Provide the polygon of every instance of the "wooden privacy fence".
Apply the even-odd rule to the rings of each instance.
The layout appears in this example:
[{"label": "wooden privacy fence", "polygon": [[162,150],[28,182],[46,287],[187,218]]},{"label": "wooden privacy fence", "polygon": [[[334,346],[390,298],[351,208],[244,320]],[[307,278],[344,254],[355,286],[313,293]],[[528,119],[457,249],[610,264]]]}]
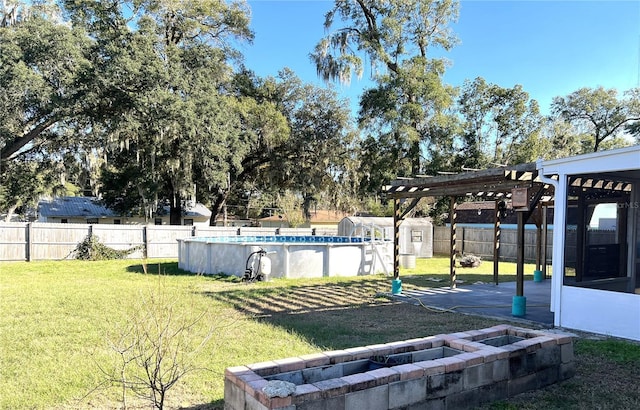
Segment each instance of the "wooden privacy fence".
[{"label": "wooden privacy fence", "polygon": [[[463,254],[473,254],[487,260],[493,260],[494,232],[494,228],[461,227],[457,227],[456,249]],[[517,229],[501,229],[500,234],[500,245],[499,260],[504,261],[515,262],[517,258]],[[450,227],[446,226],[435,226],[434,231],[433,240],[434,254],[439,254],[450,255]],[[525,262],[535,263],[536,258],[536,229],[527,229],[525,232]],[[547,262],[551,262],[552,250],[553,246],[552,242],[553,230],[548,230],[547,234],[546,249]]]},{"label": "wooden privacy fence", "polygon": [[113,249],[124,250],[139,247],[128,258],[143,258],[143,248],[147,248],[147,258],[178,258],[178,244],[176,240],[196,236],[270,235],[278,234],[285,235],[311,235],[313,231],[318,235],[336,235],[337,230],[325,229],[314,231],[310,228],[209,227],[191,226],[143,225],[106,225],[35,223],[1,223],[0,228],[0,261],[60,260],[73,258],[73,251],[90,233],[96,236],[101,243]]}]

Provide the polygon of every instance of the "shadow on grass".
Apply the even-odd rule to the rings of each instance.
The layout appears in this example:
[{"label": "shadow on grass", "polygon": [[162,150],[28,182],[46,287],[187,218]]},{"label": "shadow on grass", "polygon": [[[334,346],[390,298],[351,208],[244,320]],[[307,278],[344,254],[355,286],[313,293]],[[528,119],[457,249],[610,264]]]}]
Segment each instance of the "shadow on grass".
[{"label": "shadow on grass", "polygon": [[283,328],[290,332],[298,334],[324,350],[329,350],[395,341],[438,334],[472,329],[479,325],[483,327],[492,325],[499,322],[493,320],[450,313],[430,311],[422,307],[389,299],[386,295],[391,290],[390,278],[381,277],[363,281],[362,280],[300,286],[280,287],[267,287],[260,284],[244,285],[236,289],[217,292],[204,292],[205,295],[231,306],[251,318]]},{"label": "shadow on grass", "polygon": [[253,317],[264,317],[279,313],[296,314],[316,311],[337,310],[373,303],[377,299],[381,298],[382,293],[391,289],[390,278],[373,278],[366,281],[359,280],[317,284],[303,285],[273,286],[269,283],[239,284],[237,288],[216,292],[204,292],[205,295],[229,305],[241,312]]},{"label": "shadow on grass", "polygon": [[[151,261],[145,264],[144,263],[131,265],[126,268],[127,272],[155,275],[160,274],[170,276],[198,276],[198,275],[188,271],[183,270],[178,267],[178,262],[155,262]],[[206,275],[206,278],[217,281],[230,282],[240,282],[240,278],[223,274],[218,274],[214,275]]]}]

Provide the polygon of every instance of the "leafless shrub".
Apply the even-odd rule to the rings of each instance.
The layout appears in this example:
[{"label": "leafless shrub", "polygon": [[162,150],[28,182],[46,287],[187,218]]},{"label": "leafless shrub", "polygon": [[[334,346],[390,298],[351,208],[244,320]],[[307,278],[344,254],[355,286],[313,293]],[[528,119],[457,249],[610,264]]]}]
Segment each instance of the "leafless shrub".
[{"label": "leafless shrub", "polygon": [[199,370],[204,370],[196,365],[195,357],[215,334],[214,321],[210,320],[208,312],[193,312],[185,305],[181,306],[179,297],[171,294],[161,283],[156,289],[138,298],[126,323],[107,336],[107,343],[113,359],[109,367],[98,365],[107,386],[117,386],[120,390],[122,408],[126,410],[129,393],[151,402],[156,409],[163,409],[169,390],[173,387],[187,374]]}]

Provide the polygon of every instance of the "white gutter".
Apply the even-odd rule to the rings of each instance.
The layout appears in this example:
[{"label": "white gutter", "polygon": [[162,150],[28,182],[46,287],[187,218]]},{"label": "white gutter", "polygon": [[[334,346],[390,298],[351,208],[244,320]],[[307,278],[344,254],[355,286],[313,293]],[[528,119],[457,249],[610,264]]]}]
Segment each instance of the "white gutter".
[{"label": "white gutter", "polygon": [[536,162],[536,168],[538,172],[538,176],[543,183],[552,185],[554,188],[554,222],[553,237],[552,260],[552,279],[550,309],[554,314],[554,326],[561,326],[561,299],[564,271],[564,246],[559,245],[564,244],[565,236],[566,201],[567,197],[566,192],[566,184],[559,181],[545,176],[544,171],[543,161],[539,158]]}]

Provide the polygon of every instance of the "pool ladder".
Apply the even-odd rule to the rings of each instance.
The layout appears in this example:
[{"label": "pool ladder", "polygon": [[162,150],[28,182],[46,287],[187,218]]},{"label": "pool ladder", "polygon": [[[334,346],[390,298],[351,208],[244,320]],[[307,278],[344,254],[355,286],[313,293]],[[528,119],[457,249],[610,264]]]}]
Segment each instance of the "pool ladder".
[{"label": "pool ladder", "polygon": [[[363,250],[362,271],[363,274],[371,274],[375,272],[376,260],[380,262],[386,277],[391,275],[387,265],[391,262],[391,256],[387,254],[383,254],[380,250],[378,245],[386,240],[385,230],[382,227],[372,224],[367,225],[363,224],[358,224],[353,226],[349,237],[352,237],[359,232],[363,242],[368,244],[370,246],[364,246]],[[378,232],[382,238],[378,239],[377,237]],[[369,242],[364,242],[366,238]]]}]

